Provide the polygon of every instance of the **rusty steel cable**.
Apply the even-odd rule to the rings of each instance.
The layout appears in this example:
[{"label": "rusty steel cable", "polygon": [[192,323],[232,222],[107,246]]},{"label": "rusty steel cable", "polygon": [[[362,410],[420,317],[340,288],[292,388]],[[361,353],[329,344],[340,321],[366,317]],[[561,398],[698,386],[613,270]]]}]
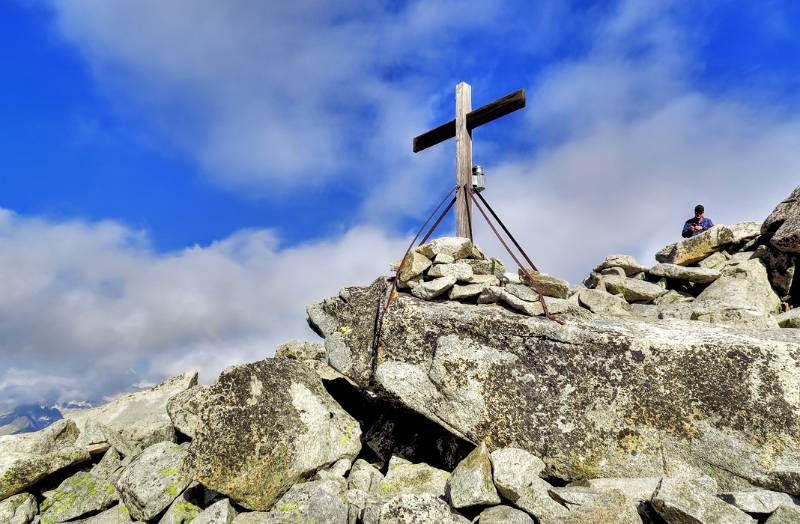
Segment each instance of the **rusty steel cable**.
[{"label": "rusty steel cable", "polygon": [[456,201],[456,197],[453,197],[447,207],[443,211],[428,231],[423,239],[419,242],[418,247],[424,245],[433,233],[450,210]]},{"label": "rusty steel cable", "polygon": [[494,218],[499,224],[507,235],[511,240],[519,251],[523,256],[532,269],[538,272],[538,269],[528,256],[521,246],[516,240],[509,230],[502,221],[485,199],[479,192],[477,195],[489,211]]},{"label": "rusty steel cable", "polygon": [[[373,329],[372,351],[370,361],[370,368],[371,370],[369,382],[370,386],[374,385],[374,381],[377,361],[377,354],[382,336],[383,317],[395,297],[399,275],[400,268],[410,252],[412,248],[422,232],[447,199],[458,189],[456,185],[446,194],[427,219],[422,225],[410,243],[396,271],[385,307],[381,311],[381,299],[378,300],[376,308],[377,309]],[[431,228],[423,241],[429,237],[455,202],[455,196]]]},{"label": "rusty steel cable", "polygon": [[502,245],[520,269],[527,275],[531,285],[537,293],[545,315],[548,319],[564,326],[564,322],[554,317],[549,311],[545,302],[543,294],[539,285],[534,280],[529,270],[524,267],[508,246],[492,223],[480,204],[476,201],[474,201],[477,208],[483,216],[489,226]]},{"label": "rusty steel cable", "polygon": [[[385,308],[386,310],[393,300],[399,278],[399,272],[409,253],[422,232],[441,207],[446,201],[456,190],[458,186],[454,186],[443,198],[420,228],[409,245],[395,272],[395,277]],[[452,206],[456,199],[454,198],[433,226],[426,236],[424,240],[428,238],[433,231],[439,224],[447,212]]]}]

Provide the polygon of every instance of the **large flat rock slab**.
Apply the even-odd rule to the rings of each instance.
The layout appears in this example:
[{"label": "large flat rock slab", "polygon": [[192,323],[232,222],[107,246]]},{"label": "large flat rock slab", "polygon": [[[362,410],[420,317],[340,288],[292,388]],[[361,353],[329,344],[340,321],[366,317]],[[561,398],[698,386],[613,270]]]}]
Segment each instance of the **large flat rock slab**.
[{"label": "large flat rock slab", "polygon": [[86,450],[75,445],[79,432],[74,422],[63,419],[38,432],[0,437],[0,501],[21,492],[49,475],[69,466],[89,460],[90,456]]},{"label": "large flat rock slab", "polygon": [[327,392],[315,372],[298,361],[285,359],[267,359],[256,363],[234,366],[223,371],[215,383],[210,385],[202,397],[197,414],[199,421],[185,464],[190,477],[212,490],[226,495],[245,508],[262,511],[269,509],[276,500],[294,484],[311,477],[319,470],[330,466],[343,457],[352,461],[361,449],[359,424],[339,406]]},{"label": "large flat rock slab", "polygon": [[379,279],[371,287],[346,289],[338,296],[308,308],[310,325],[325,337],[332,365],[364,387],[374,383],[377,390],[471,442],[522,448],[545,460],[548,474],[569,480],[603,477],[655,477],[683,472],[707,474],[715,478],[723,490],[744,489],[752,485],[800,495],[800,335],[791,330],[722,326],[679,320],[589,319],[567,318],[564,326],[545,319],[524,317],[496,305],[472,305],[449,302],[430,303],[400,294],[383,315],[381,337],[375,337],[376,313],[385,304],[386,282]]},{"label": "large flat rock slab", "polygon": [[168,401],[173,397],[197,384],[197,372],[191,372],[168,379],[163,383],[150,389],[121,396],[101,406],[68,414],[67,417],[75,422],[80,432],[76,445],[87,448],[92,453],[102,452],[109,448],[113,443],[125,449],[118,450],[134,454],[155,443],[175,440],[175,431],[167,410]]},{"label": "large flat rock slab", "polygon": [[755,222],[744,222],[730,225],[717,225],[700,234],[669,245],[657,252],[655,257],[658,262],[674,264],[684,266],[693,264],[700,261],[732,244],[738,243],[757,236],[761,230],[761,223]]}]

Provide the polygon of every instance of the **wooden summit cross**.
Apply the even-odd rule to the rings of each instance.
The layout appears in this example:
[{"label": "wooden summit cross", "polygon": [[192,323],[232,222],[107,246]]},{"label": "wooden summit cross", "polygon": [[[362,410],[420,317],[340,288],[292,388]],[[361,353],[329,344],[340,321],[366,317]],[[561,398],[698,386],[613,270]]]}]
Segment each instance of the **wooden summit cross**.
[{"label": "wooden summit cross", "polygon": [[525,107],[525,92],[521,89],[472,111],[471,106],[471,85],[461,81],[456,87],[456,118],[445,124],[421,134],[413,139],[413,152],[418,152],[451,138],[456,137],[456,184],[458,189],[456,196],[456,235],[472,239],[471,223],[472,209],[472,139],[471,132],[475,128]]}]

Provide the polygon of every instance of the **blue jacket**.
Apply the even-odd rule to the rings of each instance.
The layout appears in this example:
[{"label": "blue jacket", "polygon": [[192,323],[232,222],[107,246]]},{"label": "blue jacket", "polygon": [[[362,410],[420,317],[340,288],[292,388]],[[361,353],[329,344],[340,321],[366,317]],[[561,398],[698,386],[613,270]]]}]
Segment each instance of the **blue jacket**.
[{"label": "blue jacket", "polygon": [[702,233],[710,228],[714,225],[712,221],[707,218],[702,218],[704,219],[698,223],[704,228],[700,231],[689,230],[689,227],[693,225],[699,225],[695,218],[693,217],[685,222],[682,232],[682,237],[688,238]]}]

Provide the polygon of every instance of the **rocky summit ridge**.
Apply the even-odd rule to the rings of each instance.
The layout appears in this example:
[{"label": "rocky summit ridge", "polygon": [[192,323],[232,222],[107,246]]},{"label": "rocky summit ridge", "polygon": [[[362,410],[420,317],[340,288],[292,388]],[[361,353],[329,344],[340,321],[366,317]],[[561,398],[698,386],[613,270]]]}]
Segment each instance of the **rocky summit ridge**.
[{"label": "rocky summit ridge", "polygon": [[[212,384],[198,384],[196,372],[175,377],[156,387],[71,414],[38,432],[0,437],[0,523],[28,524],[32,522],[249,524],[298,522],[369,523],[687,523],[800,523],[800,277],[794,278],[800,255],[800,187],[764,221],[719,226],[661,249],[650,267],[624,255],[609,255],[578,286],[533,270],[512,273],[465,238],[438,238],[412,251],[385,276],[364,287],[352,287],[307,308],[308,322],[325,342],[290,341],[278,347],[273,358],[227,368]],[[538,291],[558,323],[546,318]]]}]

